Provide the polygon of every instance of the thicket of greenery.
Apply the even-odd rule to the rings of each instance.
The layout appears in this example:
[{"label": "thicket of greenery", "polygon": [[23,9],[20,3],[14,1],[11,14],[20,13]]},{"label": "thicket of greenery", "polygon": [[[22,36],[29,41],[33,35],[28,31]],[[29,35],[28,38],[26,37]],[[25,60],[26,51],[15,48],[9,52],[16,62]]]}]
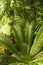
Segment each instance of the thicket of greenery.
[{"label": "thicket of greenery", "polygon": [[43,65],[43,0],[0,0],[0,65]]}]

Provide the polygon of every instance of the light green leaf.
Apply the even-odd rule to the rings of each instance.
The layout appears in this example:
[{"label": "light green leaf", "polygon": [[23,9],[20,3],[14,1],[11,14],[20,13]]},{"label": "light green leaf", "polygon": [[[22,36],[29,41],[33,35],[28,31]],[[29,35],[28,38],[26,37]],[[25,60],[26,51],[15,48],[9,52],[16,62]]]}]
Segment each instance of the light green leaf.
[{"label": "light green leaf", "polygon": [[14,46],[14,45],[10,39],[6,37],[3,33],[0,33],[0,43],[1,41],[0,46],[1,44],[7,47],[10,51],[15,52],[16,50]]},{"label": "light green leaf", "polygon": [[37,33],[37,35],[36,36],[32,47],[30,53],[32,55],[37,54],[35,53],[39,52],[40,49],[43,45],[43,25],[42,25]]},{"label": "light green leaf", "polygon": [[38,54],[33,57],[35,59],[43,57],[43,51],[39,52]]},{"label": "light green leaf", "polygon": [[34,62],[30,62],[29,65],[38,65],[38,64]]},{"label": "light green leaf", "polygon": [[25,36],[26,44],[28,45],[27,50],[27,54],[29,54],[29,52],[30,52],[33,41],[34,35],[34,29],[35,29],[34,25],[37,25],[33,22],[29,23],[27,21],[25,28]]}]

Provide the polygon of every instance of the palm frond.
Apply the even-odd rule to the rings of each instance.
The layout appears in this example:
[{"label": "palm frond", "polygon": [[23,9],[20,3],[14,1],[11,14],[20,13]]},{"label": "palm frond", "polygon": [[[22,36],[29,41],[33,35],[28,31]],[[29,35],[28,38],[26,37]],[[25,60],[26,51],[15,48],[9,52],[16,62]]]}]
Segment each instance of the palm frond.
[{"label": "palm frond", "polygon": [[42,51],[33,57],[34,59],[41,58],[42,57],[43,59],[43,51]]},{"label": "palm frond", "polygon": [[33,27],[37,24],[33,22],[29,23],[27,21],[25,28],[25,39],[27,46],[28,44],[27,49],[27,53],[28,55],[31,49],[31,47],[33,43],[34,38],[35,34],[34,36],[35,27]]},{"label": "palm frond", "polygon": [[14,46],[14,45],[10,39],[6,37],[3,33],[0,33],[0,46],[3,45],[7,47],[10,51],[15,52],[16,50]]},{"label": "palm frond", "polygon": [[37,34],[34,41],[33,45],[30,52],[31,55],[34,55],[35,52],[36,54],[39,50],[41,46],[42,48],[43,44],[43,25],[42,25],[37,33]]},{"label": "palm frond", "polygon": [[19,60],[16,58],[12,56],[7,55],[2,53],[0,53],[0,61],[2,65],[6,65],[7,63],[7,65],[11,63],[11,64],[14,63],[14,64],[20,61],[21,60]]},{"label": "palm frond", "polygon": [[23,43],[23,39],[20,27],[18,25],[14,25],[16,26],[12,27],[12,32],[13,30],[14,37],[17,43],[16,43],[18,47],[18,48],[22,48],[21,47]]}]

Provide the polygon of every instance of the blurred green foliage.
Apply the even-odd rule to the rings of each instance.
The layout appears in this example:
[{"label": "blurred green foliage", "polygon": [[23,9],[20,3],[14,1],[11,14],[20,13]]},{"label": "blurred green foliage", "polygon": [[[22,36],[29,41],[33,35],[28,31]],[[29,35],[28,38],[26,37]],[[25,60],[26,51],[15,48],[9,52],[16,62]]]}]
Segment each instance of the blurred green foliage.
[{"label": "blurred green foliage", "polygon": [[[1,51],[0,56],[0,65],[43,65],[43,0],[0,0],[0,46],[3,45],[1,46],[6,45],[4,46],[8,49],[7,50],[5,48],[3,53]],[[15,53],[14,56],[13,58],[13,53]],[[5,51],[6,50],[6,53]]]}]

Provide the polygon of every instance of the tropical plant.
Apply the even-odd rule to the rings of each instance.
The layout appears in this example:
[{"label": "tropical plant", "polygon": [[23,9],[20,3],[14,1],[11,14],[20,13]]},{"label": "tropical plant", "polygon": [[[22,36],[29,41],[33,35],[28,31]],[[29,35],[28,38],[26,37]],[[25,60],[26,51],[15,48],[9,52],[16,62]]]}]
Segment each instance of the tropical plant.
[{"label": "tropical plant", "polygon": [[[24,63],[24,64],[29,64],[29,62],[36,62],[37,61],[43,60],[43,24],[38,31],[34,39],[34,33],[35,33],[33,28],[34,28],[34,25],[33,24],[34,22],[33,23],[31,22],[31,24],[29,25],[29,23],[26,23],[26,25],[24,29],[24,39],[23,39],[23,36],[19,25],[17,24],[14,27],[12,26],[12,31],[16,42],[16,44],[13,43],[8,37],[6,37],[5,35],[3,35],[3,33],[0,33],[0,46],[4,45],[10,52],[7,54],[7,53],[4,54],[5,57],[3,59],[6,58],[6,60],[4,61],[11,60],[11,62],[14,62],[14,63]],[[10,63],[10,61],[8,61],[8,64],[7,65]],[[10,56],[9,54],[11,54]],[[12,61],[12,59],[14,60]],[[16,59],[16,61],[14,61]],[[3,56],[3,53],[2,56]],[[9,59],[12,58],[12,59]],[[7,56],[9,56],[7,57]],[[9,58],[9,57],[11,57]],[[22,65],[23,65],[23,64]]]},{"label": "tropical plant", "polygon": [[[36,1],[32,0],[27,1],[29,0],[0,0],[0,2],[3,4],[0,4],[0,48],[3,47],[4,47],[4,51],[2,52],[0,52],[0,65],[37,65],[42,61],[43,63],[43,16],[42,18],[43,10],[43,5],[42,7],[43,1],[42,0],[38,1],[40,0],[34,0]],[[3,8],[4,9],[1,8],[2,6]],[[12,38],[13,36],[13,40]]]}]

